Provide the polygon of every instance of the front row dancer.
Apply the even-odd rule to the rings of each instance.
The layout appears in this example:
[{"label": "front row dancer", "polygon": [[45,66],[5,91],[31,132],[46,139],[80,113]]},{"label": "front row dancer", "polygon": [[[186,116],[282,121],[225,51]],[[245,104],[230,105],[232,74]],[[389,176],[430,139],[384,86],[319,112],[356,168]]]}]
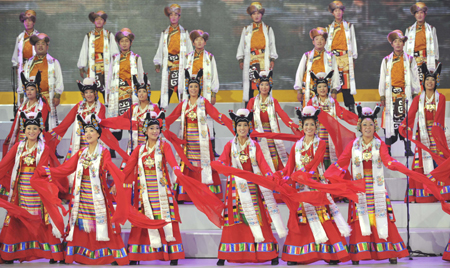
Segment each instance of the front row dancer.
[{"label": "front row dancer", "polygon": [[[224,223],[218,255],[217,266],[223,266],[226,260],[230,262],[240,263],[249,262],[262,262],[271,261],[272,265],[278,265],[278,244],[273,234],[270,223],[273,222],[280,238],[285,237],[287,233],[274,197],[272,191],[236,176],[228,176],[227,181],[227,189],[225,199]],[[221,164],[248,171],[260,175],[271,176],[272,172],[266,161],[258,143],[249,138],[250,129],[253,113],[245,109],[239,109],[235,114],[230,112],[230,117],[234,120],[236,137],[225,145],[223,152],[218,160]]]},{"label": "front row dancer", "polygon": [[143,124],[141,130],[147,139],[145,143],[137,145],[126,165],[123,171],[126,179],[124,183],[128,185],[134,184],[134,196],[133,203],[134,207],[151,219],[164,220],[170,223],[159,229],[145,229],[133,226],[131,230],[128,242],[128,252],[130,261],[130,265],[135,265],[142,261],[161,260],[166,261],[170,261],[170,265],[178,265],[178,259],[184,259],[185,257],[179,226],[180,218],[178,205],[171,191],[172,187],[167,167],[167,162],[175,169],[180,169],[172,152],[172,148],[168,143],[161,140],[160,137],[162,126],[162,120],[164,120],[164,113],[160,113],[159,116],[153,111],[146,111]]},{"label": "front row dancer", "polygon": [[[50,150],[45,144],[41,134],[44,128],[44,120],[39,110],[37,113],[31,112],[27,114],[21,112],[21,120],[23,119],[24,131],[26,138],[16,143],[3,158],[0,164],[0,174],[12,174],[9,176],[4,176],[0,181],[0,185],[8,185],[9,191],[8,202],[21,208],[17,210],[25,210],[26,214],[30,214],[39,219],[39,222],[31,222],[37,230],[33,233],[29,228],[29,224],[25,224],[11,212],[7,213],[0,235],[0,263],[11,264],[17,259],[21,262],[44,258],[49,259],[51,264],[64,259],[63,252],[63,244],[60,242],[61,232],[56,230],[52,222],[48,216],[47,211],[35,189],[30,184],[30,179],[37,167],[44,165],[48,167]],[[26,221],[31,220],[27,217]]]},{"label": "front row dancer", "polygon": [[[332,265],[336,265],[340,262],[345,262],[350,260],[345,238],[350,236],[351,230],[348,224],[344,219],[336,205],[329,194],[327,194],[330,206],[314,206],[306,202],[301,203],[296,211],[290,211],[289,224],[289,232],[283,247],[283,251],[282,260],[287,261],[287,265],[309,264],[322,259]],[[278,172],[290,178],[294,171],[314,172],[313,179],[318,182],[324,184],[328,184],[327,179],[323,175],[325,171],[323,161],[326,149],[326,143],[318,137],[317,132],[319,110],[311,106],[305,106],[302,111],[296,110],[305,135],[305,136],[295,143],[291,150],[289,157],[289,161],[284,169]],[[295,185],[299,192],[314,191],[318,191],[296,181]]]},{"label": "front row dancer", "polygon": [[[363,135],[346,146],[338,161],[332,165],[324,174],[326,178],[333,182],[335,178],[343,178],[348,174],[352,174],[352,181],[365,180],[365,193],[358,193],[358,204],[350,200],[348,221],[352,230],[349,243],[349,252],[353,264],[358,265],[360,260],[379,260],[388,259],[391,264],[397,263],[397,258],[407,257],[409,254],[395,224],[395,219],[389,196],[386,189],[384,177],[384,166],[390,169],[399,171],[413,179],[419,174],[410,170],[390,156],[386,144],[374,136],[377,125],[377,115],[381,108],[377,106],[374,111],[368,107],[361,108],[358,104],[357,109],[359,118],[358,129]],[[333,133],[331,129],[329,134],[338,135],[338,133]]]}]

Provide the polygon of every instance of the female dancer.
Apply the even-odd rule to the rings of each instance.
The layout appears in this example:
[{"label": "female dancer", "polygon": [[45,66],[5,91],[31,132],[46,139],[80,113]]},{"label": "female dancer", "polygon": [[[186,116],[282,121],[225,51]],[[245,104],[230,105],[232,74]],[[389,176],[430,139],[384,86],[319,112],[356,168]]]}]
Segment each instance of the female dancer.
[{"label": "female dancer", "polygon": [[[62,223],[59,230],[49,216],[37,192],[30,184],[30,179],[37,167],[43,165],[48,166],[50,150],[44,143],[41,133],[44,128],[44,121],[40,112],[24,114],[23,110],[20,114],[20,119],[23,123],[25,138],[14,145],[11,149],[4,157],[0,163],[0,174],[9,174],[0,179],[0,184],[9,186],[8,202],[12,203],[14,211],[9,211],[5,219],[0,235],[0,262],[12,264],[14,260],[27,261],[43,258],[49,259],[51,263],[55,263],[60,260],[63,260],[63,247],[60,239],[63,226]],[[21,220],[13,215],[19,210],[24,210],[28,219]],[[38,220],[32,222],[29,215],[33,215],[33,220]],[[29,96],[29,88],[27,88],[27,95]]]},{"label": "female dancer", "polygon": [[[190,98],[180,103],[166,119],[166,123],[168,127],[177,119],[181,116],[181,124],[179,137],[187,142],[184,148],[185,154],[193,166],[201,168],[201,173],[188,168],[186,163],[181,162],[181,169],[184,174],[195,179],[207,185],[212,192],[220,199],[223,197],[220,179],[218,173],[211,169],[210,163],[214,158],[209,136],[209,132],[206,117],[208,115],[220,124],[225,125],[231,130],[233,129],[231,120],[222,114],[218,112],[210,102],[201,96],[201,78],[204,70],[200,70],[193,79],[187,70],[185,71],[186,83],[186,93]],[[183,186],[176,184],[175,187],[177,201],[191,201],[191,199],[183,189]],[[177,146],[177,142],[172,142],[173,146]]]},{"label": "female dancer", "polygon": [[[294,211],[290,211],[291,215],[289,218],[289,232],[284,245],[282,258],[289,265],[306,264],[315,262],[319,260],[323,260],[333,265],[350,260],[347,248],[345,237],[350,236],[351,229],[347,223],[343,218],[338,208],[332,199],[330,195],[327,196],[330,202],[330,206],[314,206],[308,203],[304,202]],[[326,149],[325,141],[321,140],[317,135],[317,130],[318,122],[317,117],[320,111],[312,106],[305,106],[302,111],[296,110],[305,135],[292,147],[287,166],[282,171],[283,175],[290,177],[294,171],[302,171],[306,173],[314,172],[312,179],[322,184],[329,184],[323,174],[325,172],[323,161]],[[296,187],[300,192],[313,191],[317,190],[297,182]]]},{"label": "female dancer", "polygon": [[[117,217],[116,213],[123,212],[128,202],[118,202],[115,210],[112,201],[112,196],[106,182],[107,175],[111,174],[115,180],[115,184],[118,193],[123,191],[123,180],[116,181],[121,173],[111,160],[110,151],[100,144],[98,140],[102,134],[108,134],[106,141],[116,141],[107,128],[102,130],[101,119],[95,114],[90,114],[86,119],[77,114],[79,127],[84,133],[88,146],[75,153],[68,161],[56,168],[41,167],[36,174],[39,177],[51,177],[54,182],[75,172],[74,182],[69,182],[71,187],[69,209],[70,207],[69,221],[66,232],[65,241],[65,263],[75,262],[92,265],[117,264],[124,265],[129,263],[126,250],[120,235],[120,225],[112,221],[113,215]],[[126,158],[128,156],[115,144],[108,144],[113,150],[118,150],[121,155]],[[112,123],[107,127],[113,127]]]},{"label": "female dancer", "polygon": [[[404,243],[398,232],[390,200],[385,185],[383,165],[390,169],[397,170],[409,176],[414,179],[419,174],[408,169],[389,155],[386,144],[374,136],[377,125],[377,115],[380,110],[378,105],[373,112],[368,106],[363,108],[358,104],[357,109],[359,118],[358,129],[362,135],[347,146],[337,161],[323,175],[333,183],[334,178],[342,178],[351,172],[354,183],[358,180],[365,180],[365,193],[358,194],[358,202],[350,201],[348,221],[352,230],[349,243],[349,251],[353,264],[359,264],[359,260],[368,260],[372,259],[379,260],[388,259],[391,264],[397,263],[397,258],[405,257],[409,255]],[[352,166],[349,170],[350,162]]]},{"label": "female dancer", "polygon": [[[284,237],[287,233],[283,223],[272,191],[245,180],[236,176],[229,176],[227,182],[227,189],[225,199],[224,224],[219,248],[217,265],[222,266],[226,259],[230,262],[263,262],[271,260],[273,266],[278,264],[278,244],[272,232],[270,222],[273,222],[280,238]],[[258,143],[254,142],[249,138],[250,124],[253,114],[246,109],[239,109],[236,114],[229,113],[235,124],[236,137],[226,144],[223,152],[218,161],[225,165],[259,174],[272,175],[271,170],[266,161]]]},{"label": "female dancer", "polygon": [[[314,82],[314,90],[316,93],[314,97],[308,101],[307,106],[313,106],[320,109],[336,119],[340,119],[345,121],[349,124],[356,126],[358,119],[357,115],[341,107],[338,102],[333,99],[330,95],[330,87],[334,71],[332,70],[327,74],[323,72],[315,74],[311,71],[311,77]],[[319,120],[318,131],[317,133],[319,138],[325,142],[326,148],[323,162],[325,170],[338,159],[336,153],[335,146],[326,128]]]},{"label": "female dancer", "polygon": [[45,127],[47,127],[47,121],[50,107],[46,101],[40,93],[41,72],[39,70],[35,77],[29,80],[28,81],[22,71],[21,76],[22,83],[25,89],[26,99],[18,110],[17,112],[11,129],[3,144],[3,156],[5,156],[10,149],[16,144],[16,142],[25,140],[24,128],[23,122],[23,118],[21,118],[21,114],[22,110],[25,114],[32,112],[36,113],[41,112],[42,117],[43,121]]},{"label": "female dancer", "polygon": [[[435,126],[445,129],[445,107],[446,100],[445,96],[437,91],[441,66],[440,62],[435,71],[429,71],[425,62],[421,65],[424,82],[425,91],[415,97],[408,113],[408,133],[411,140],[416,140],[429,148],[431,152],[441,157],[449,157],[444,154],[448,149],[445,139],[444,150],[436,142],[435,132],[431,130]],[[418,146],[416,146],[412,168],[413,170],[423,174],[430,174],[437,166],[430,154]],[[424,189],[423,184],[415,181],[410,181],[410,189],[408,193],[410,202],[425,203],[436,202],[438,199]],[[448,200],[450,199],[450,186],[445,186],[442,191],[442,197]],[[406,137],[406,118],[399,127],[399,131],[402,136]],[[414,124],[417,117],[417,132],[413,133]]]}]

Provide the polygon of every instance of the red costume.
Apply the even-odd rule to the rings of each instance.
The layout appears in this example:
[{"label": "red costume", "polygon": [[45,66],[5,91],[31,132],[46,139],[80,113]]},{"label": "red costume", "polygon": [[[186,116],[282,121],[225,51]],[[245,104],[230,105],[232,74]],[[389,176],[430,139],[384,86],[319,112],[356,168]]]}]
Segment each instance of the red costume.
[{"label": "red costume", "polygon": [[[30,184],[30,179],[35,170],[38,165],[48,165],[50,149],[41,141],[38,141],[34,149],[26,147],[27,140],[15,144],[11,149],[4,157],[0,163],[0,174],[7,174],[0,179],[0,184],[5,186],[7,192],[12,191],[8,201],[38,218],[38,222],[30,222],[34,231],[31,230],[29,225],[25,223],[10,212],[6,216],[0,235],[0,262],[8,260],[30,261],[41,258],[57,260],[63,260],[63,246],[59,238],[56,238],[52,232],[52,227],[47,210],[37,192]],[[14,167],[17,167],[17,172],[14,171]],[[11,184],[12,179],[15,181]]]}]

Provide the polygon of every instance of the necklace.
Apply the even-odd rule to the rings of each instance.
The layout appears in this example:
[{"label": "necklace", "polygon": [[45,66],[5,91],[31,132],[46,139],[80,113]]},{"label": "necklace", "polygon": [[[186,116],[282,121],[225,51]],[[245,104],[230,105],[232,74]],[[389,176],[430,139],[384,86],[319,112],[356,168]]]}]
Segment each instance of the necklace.
[{"label": "necklace", "polygon": [[426,110],[430,111],[431,112],[436,110],[436,105],[437,104],[433,103],[434,98],[434,94],[430,97],[432,98],[427,98],[429,97],[425,95],[426,97],[426,102],[425,106]]},{"label": "necklace", "polygon": [[[305,140],[303,142],[301,152],[301,160],[303,164],[304,165],[308,164],[312,159],[307,153],[307,152],[310,148],[313,143],[314,139],[313,139],[308,143],[306,143]],[[302,153],[305,153],[303,156]]]},{"label": "necklace", "polygon": [[37,106],[38,102],[39,101],[34,102],[31,106],[28,107],[28,106],[30,102],[28,101],[26,105],[27,105],[26,109],[24,111],[26,114],[30,112],[33,108]]},{"label": "necklace", "polygon": [[260,108],[262,112],[266,112],[269,104],[269,97],[268,97],[263,101],[265,102],[260,102]]},{"label": "necklace", "polygon": [[245,144],[241,144],[238,139],[238,143],[240,147],[240,152],[239,159],[241,163],[241,164],[246,163],[249,158],[247,154],[245,154],[245,150],[249,143],[249,139],[248,139],[243,143]]},{"label": "necklace", "polygon": [[37,146],[37,142],[30,148],[28,148],[28,142],[26,142],[25,148],[25,152],[22,153],[22,156],[24,156],[23,160],[26,165],[28,166],[33,165],[33,164],[35,161],[35,156],[33,155],[32,154],[36,148]]},{"label": "necklace", "polygon": [[90,153],[89,151],[89,147],[87,147],[87,150],[85,155],[80,158],[82,159],[80,159],[82,163],[83,168],[86,169],[91,165],[91,162],[95,161],[98,155],[97,153],[97,149],[96,147],[93,153]]},{"label": "necklace", "polygon": [[193,121],[197,119],[197,114],[194,110],[194,109],[197,105],[197,103],[196,103],[192,105],[189,101],[189,107],[186,111],[185,113],[187,117]]},{"label": "necklace", "polygon": [[363,159],[364,161],[368,161],[372,160],[372,141],[371,141],[367,144],[362,140],[363,155]]},{"label": "necklace", "polygon": [[[144,163],[144,165],[151,169],[155,164],[155,160],[150,157],[148,157]],[[143,158],[144,157],[151,154],[155,149],[156,147],[156,142],[155,145],[153,145],[150,149],[147,144],[146,146],[147,152],[143,154]]]}]

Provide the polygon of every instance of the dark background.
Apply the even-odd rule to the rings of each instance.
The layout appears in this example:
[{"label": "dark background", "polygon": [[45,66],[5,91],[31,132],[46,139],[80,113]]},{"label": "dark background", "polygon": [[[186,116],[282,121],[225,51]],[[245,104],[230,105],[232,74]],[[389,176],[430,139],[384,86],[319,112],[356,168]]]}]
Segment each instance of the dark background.
[{"label": "dark background", "polygon": [[[24,28],[19,19],[19,14],[30,8],[38,12],[35,27],[38,31],[48,34],[51,39],[49,53],[60,61],[64,76],[65,90],[78,90],[75,81],[80,79],[77,63],[84,35],[95,27],[88,19],[88,14],[93,11],[103,10],[109,15],[105,28],[115,33],[125,27],[130,28],[136,36],[131,49],[142,56],[145,72],[149,73],[153,90],[159,90],[161,75],[154,72],[153,59],[156,52],[161,32],[170,24],[163,11],[164,7],[175,2],[159,0],[90,0],[72,1],[66,0],[10,1],[0,0],[0,22],[1,28],[0,49],[0,91],[11,91],[11,58],[16,37]],[[355,24],[359,58],[355,61],[356,71],[356,84],[358,89],[377,89],[381,60],[393,50],[386,38],[389,32],[396,29],[404,31],[416,21],[410,13],[410,6],[416,1],[406,1],[344,0],[345,10],[344,19]],[[177,2],[182,8],[180,24],[188,30],[201,29],[211,34],[205,49],[215,54],[218,67],[221,90],[242,88],[241,84],[242,74],[235,56],[243,27],[251,23],[251,18],[245,11],[252,1],[242,0],[181,0]],[[327,9],[330,0],[301,1],[287,0],[260,1],[266,10],[263,21],[274,29],[279,57],[275,64],[274,75],[274,89],[293,89],[295,73],[303,53],[313,48],[309,34],[312,28],[320,26],[325,27],[334,19]],[[441,78],[441,88],[450,88],[449,72],[450,10],[450,1],[427,0],[428,11],[426,21],[437,28],[440,50],[440,60],[443,64],[443,72]]]}]

